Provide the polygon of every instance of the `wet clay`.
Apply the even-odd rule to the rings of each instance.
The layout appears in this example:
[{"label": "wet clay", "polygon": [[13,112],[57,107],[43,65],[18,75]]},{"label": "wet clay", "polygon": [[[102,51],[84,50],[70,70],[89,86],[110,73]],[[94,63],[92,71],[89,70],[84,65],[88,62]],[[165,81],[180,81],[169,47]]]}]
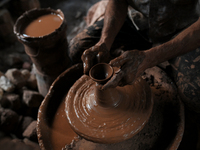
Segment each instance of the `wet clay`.
[{"label": "wet clay", "polygon": [[150,89],[141,78],[137,79],[133,85],[129,85],[122,87],[117,87],[109,90],[108,95],[104,95],[108,101],[107,105],[102,105],[99,103],[97,95],[95,94],[96,84],[89,76],[84,75],[78,80],[77,80],[68,93],[65,104],[65,110],[70,124],[75,132],[81,136],[91,141],[102,143],[114,143],[118,142],[123,141],[130,138],[134,135],[138,133],[144,126],[148,120],[152,112],[153,102],[151,97],[151,93]]},{"label": "wet clay", "polygon": [[66,117],[65,110],[64,112],[65,107],[65,103],[64,102],[67,92],[77,79],[81,77],[83,71],[82,66],[82,64],[77,64],[73,66],[64,71],[52,84],[49,91],[44,100],[40,106],[38,113],[37,126],[37,131],[38,141],[42,150],[60,150],[66,146],[64,145],[69,145],[74,144],[74,141],[78,140],[77,135],[71,128]]},{"label": "wet clay", "polygon": [[[137,134],[131,138],[122,142],[113,144],[104,144],[96,143],[89,141],[85,139],[80,139],[71,147],[64,147],[67,149],[81,150],[85,149],[92,150],[133,150],[131,149],[138,150],[150,149],[155,150],[176,150],[182,138],[183,133],[184,129],[184,110],[181,101],[177,98],[177,94],[176,87],[163,71],[157,67],[149,69],[154,72],[146,72],[145,80],[150,83],[153,96],[154,100],[154,105],[153,109],[152,114],[147,123],[141,131]],[[78,64],[71,67],[59,76],[53,84],[48,94],[45,98],[39,110],[38,123],[38,137],[41,149],[44,150],[50,150],[58,144],[53,140],[52,133],[52,123],[56,132],[57,131],[63,134],[56,134],[58,139],[62,140],[64,133],[68,138],[67,132],[71,132],[72,128],[69,125],[68,121],[66,122],[61,116],[57,120],[58,114],[62,114],[64,110],[65,100],[66,95],[75,82],[82,76],[83,68],[82,64]],[[58,150],[63,146],[59,144]],[[55,121],[60,121],[57,123],[53,122]],[[73,140],[73,134],[72,137]]]},{"label": "wet clay", "polygon": [[34,37],[38,37],[47,35],[53,32],[57,29],[59,28],[63,21],[63,18],[59,15],[57,15],[52,13],[50,14],[49,14],[41,16],[34,20],[24,29],[23,34],[26,38],[26,36]]},{"label": "wet clay", "polygon": [[51,136],[52,149],[56,150],[60,150],[67,145],[71,145],[73,142],[78,140],[78,135],[74,132],[69,124],[64,110],[65,107],[64,100],[60,105],[54,117],[52,126],[51,131]]}]

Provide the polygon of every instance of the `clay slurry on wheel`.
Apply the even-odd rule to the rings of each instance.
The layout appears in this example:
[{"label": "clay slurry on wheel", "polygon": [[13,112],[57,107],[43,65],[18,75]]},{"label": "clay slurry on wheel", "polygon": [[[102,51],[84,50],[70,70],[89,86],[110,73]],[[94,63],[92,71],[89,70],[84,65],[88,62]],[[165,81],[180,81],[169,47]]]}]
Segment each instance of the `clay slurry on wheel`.
[{"label": "clay slurry on wheel", "polygon": [[[150,88],[145,81],[141,78],[137,78],[133,85],[127,85],[123,87],[119,87],[102,90],[100,87],[111,77],[113,73],[113,69],[110,70],[111,67],[102,67],[107,65],[103,64],[98,64],[102,66],[100,67],[99,66],[93,71],[90,70],[89,76],[85,75],[78,79],[70,89],[66,97],[65,104],[65,110],[69,123],[74,131],[79,135],[84,138],[91,141],[101,143],[114,143],[121,142],[130,138],[137,134],[144,127],[148,120],[151,114],[153,106],[153,101]],[[97,72],[103,72],[105,79],[100,79],[102,75],[96,77]],[[97,77],[97,79],[93,78]]]}]

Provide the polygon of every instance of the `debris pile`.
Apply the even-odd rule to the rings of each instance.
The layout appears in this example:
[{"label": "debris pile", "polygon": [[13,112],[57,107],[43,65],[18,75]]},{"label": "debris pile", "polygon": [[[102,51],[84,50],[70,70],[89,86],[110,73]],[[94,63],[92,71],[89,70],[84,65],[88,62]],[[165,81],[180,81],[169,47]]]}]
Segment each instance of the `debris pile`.
[{"label": "debris pile", "polygon": [[11,68],[4,73],[0,71],[0,145],[4,145],[3,149],[7,150],[8,149],[18,149],[35,150],[40,149],[38,144],[36,131],[37,117],[38,109],[44,97],[38,92],[36,78],[33,72],[30,70],[22,68],[20,69],[15,68]]}]

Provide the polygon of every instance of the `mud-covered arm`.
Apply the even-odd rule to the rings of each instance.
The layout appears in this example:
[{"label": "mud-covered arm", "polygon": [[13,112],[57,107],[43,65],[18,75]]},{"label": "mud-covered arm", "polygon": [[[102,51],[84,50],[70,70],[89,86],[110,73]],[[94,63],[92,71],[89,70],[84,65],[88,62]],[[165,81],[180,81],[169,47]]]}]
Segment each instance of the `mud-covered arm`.
[{"label": "mud-covered arm", "polygon": [[146,68],[152,67],[160,63],[168,60],[175,57],[179,56],[196,49],[196,48],[200,47],[200,17],[197,21],[190,26],[184,30],[173,39],[161,45],[157,46],[145,51],[145,56],[146,56],[144,60],[146,62],[145,67],[146,65]]},{"label": "mud-covered arm", "polygon": [[120,68],[120,70],[118,73],[114,74],[112,78],[103,86],[103,89],[109,88],[113,88],[117,86],[123,86],[128,84],[132,84],[136,78],[140,76],[146,69],[152,67],[170,59],[184,54],[194,50],[199,47],[200,47],[200,17],[197,21],[183,31],[173,39],[165,43],[160,45],[144,51],[132,50],[124,52],[122,55],[110,61],[111,66]]},{"label": "mud-covered arm", "polygon": [[109,57],[109,52],[115,38],[121,28],[124,23],[125,19],[127,15],[128,7],[127,1],[125,0],[109,0],[108,4],[107,5],[105,14],[104,19],[104,24],[101,37],[99,42],[97,44],[90,48],[84,51],[83,55],[82,56],[83,65],[84,69],[84,73],[87,74],[92,66],[96,63],[99,62],[107,62],[107,61]]},{"label": "mud-covered arm", "polygon": [[112,44],[117,34],[121,28],[124,22],[127,15],[128,7],[127,1],[125,0],[109,0],[108,5],[107,5],[105,14],[104,19],[104,26],[102,32],[101,38],[98,44],[105,43],[108,50],[110,50]]}]

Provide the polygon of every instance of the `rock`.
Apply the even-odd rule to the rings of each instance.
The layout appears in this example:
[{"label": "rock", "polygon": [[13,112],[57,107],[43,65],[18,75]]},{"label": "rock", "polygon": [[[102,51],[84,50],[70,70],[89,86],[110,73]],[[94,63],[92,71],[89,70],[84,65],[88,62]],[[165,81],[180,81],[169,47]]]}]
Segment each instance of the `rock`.
[{"label": "rock", "polygon": [[39,144],[35,142],[28,140],[30,139],[24,138],[23,142],[27,145],[28,145],[34,148],[34,150],[40,150]]},{"label": "rock", "polygon": [[31,75],[29,70],[25,69],[23,69],[22,68],[21,73],[24,77],[26,81],[29,79],[30,75]]},{"label": "rock", "polygon": [[29,87],[31,89],[36,90],[37,88],[37,82],[35,74],[31,73],[30,76],[27,81],[27,87]]},{"label": "rock", "polygon": [[22,134],[31,123],[31,122],[35,120],[31,117],[27,116],[24,116],[26,117],[21,116],[22,118],[19,124],[19,125],[16,130],[15,135],[18,135],[16,136],[22,138],[23,137]]},{"label": "rock", "polygon": [[27,145],[20,139],[16,139],[18,138],[13,139],[7,136],[7,137],[0,139],[0,144],[1,150],[38,150],[33,147],[29,145]]},{"label": "rock", "polygon": [[31,63],[27,62],[24,62],[22,66],[23,69],[26,69],[30,71],[32,67]]},{"label": "rock", "polygon": [[0,101],[0,103],[1,107],[5,108],[9,108],[10,109],[11,108],[11,104],[5,97],[4,95]]},{"label": "rock", "polygon": [[22,134],[31,123],[34,119],[32,117],[26,116],[25,117],[24,116],[20,125],[20,128]]},{"label": "rock", "polygon": [[0,101],[1,106],[5,108],[9,108],[16,111],[17,109],[18,111],[21,107],[21,102],[19,96],[20,95],[15,94],[7,93],[9,94],[4,94],[2,99]]},{"label": "rock", "polygon": [[7,92],[10,92],[14,91],[15,87],[13,83],[12,84],[8,78],[6,78],[6,77],[1,71],[0,73],[0,88]]},{"label": "rock", "polygon": [[10,109],[0,109],[0,129],[4,131],[4,132],[8,132],[9,133],[14,131],[18,125],[18,124],[20,120],[20,118],[18,114]]},{"label": "rock", "polygon": [[3,91],[4,90],[0,88],[0,102],[2,98],[4,93]]},{"label": "rock", "polygon": [[7,58],[6,61],[8,65],[12,68],[22,68],[23,62],[22,57],[21,59],[19,55],[10,54]]},{"label": "rock", "polygon": [[37,119],[38,111],[38,107],[27,107],[29,106],[23,108],[23,115],[25,116],[29,116],[35,119],[36,120]]},{"label": "rock", "polygon": [[7,73],[6,71],[5,75],[17,88],[19,88],[23,87],[26,83],[26,81],[23,74],[18,70],[18,69],[15,68],[7,70]]},{"label": "rock", "polygon": [[15,147],[16,145],[10,141],[13,140],[9,137],[7,136],[5,137],[0,139],[0,144],[1,150],[15,150]]},{"label": "rock", "polygon": [[11,104],[5,97],[4,95],[0,101],[0,103],[1,107],[6,108],[11,108]]},{"label": "rock", "polygon": [[26,129],[23,133],[23,137],[27,138],[33,141],[36,141],[37,143],[37,130],[36,132],[37,121],[36,120],[32,122]]},{"label": "rock", "polygon": [[28,90],[24,90],[23,95],[23,100],[28,107],[39,107],[44,98],[41,94],[35,91]]},{"label": "rock", "polygon": [[23,86],[22,88],[16,90],[16,91],[21,97],[23,94],[24,90],[28,90],[28,87],[27,86]]}]

